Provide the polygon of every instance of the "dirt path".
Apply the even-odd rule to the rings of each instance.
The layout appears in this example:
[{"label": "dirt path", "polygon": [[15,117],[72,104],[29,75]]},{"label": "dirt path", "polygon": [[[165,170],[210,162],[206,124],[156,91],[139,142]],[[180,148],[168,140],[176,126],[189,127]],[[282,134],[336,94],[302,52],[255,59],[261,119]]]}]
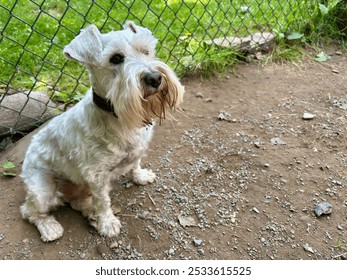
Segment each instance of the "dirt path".
[{"label": "dirt path", "polygon": [[[24,199],[23,184],[18,176],[8,179],[0,176],[0,259],[345,259],[347,255],[347,138],[347,56],[331,51],[331,59],[322,64],[307,60],[302,66],[269,64],[263,68],[253,63],[238,66],[234,75],[209,80],[187,79],[183,80],[187,91],[183,108],[185,114],[176,114],[179,123],[166,122],[158,127],[147,158],[143,162],[157,173],[158,179],[156,183],[145,187],[129,186],[125,180],[116,182],[112,195],[113,209],[119,215],[124,227],[119,238],[107,239],[100,237],[81,215],[68,207],[63,207],[54,213],[65,229],[64,236],[60,240],[50,243],[42,243],[36,228],[21,219],[18,208]],[[13,149],[2,155],[0,162],[11,160],[16,163],[19,174],[26,143],[25,139]],[[315,204],[327,200],[332,206],[332,214],[316,217],[314,213]],[[304,112],[312,114],[307,116],[310,120],[303,119]]]}]

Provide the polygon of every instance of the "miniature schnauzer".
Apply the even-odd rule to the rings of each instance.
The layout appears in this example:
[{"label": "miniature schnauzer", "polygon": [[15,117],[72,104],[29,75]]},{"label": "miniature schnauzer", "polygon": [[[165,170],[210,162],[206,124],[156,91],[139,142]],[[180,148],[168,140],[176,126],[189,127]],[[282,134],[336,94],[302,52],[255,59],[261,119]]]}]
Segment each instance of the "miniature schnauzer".
[{"label": "miniature schnauzer", "polygon": [[23,164],[22,177],[26,186],[26,200],[20,208],[23,218],[36,225],[43,241],[53,241],[63,236],[63,228],[49,212],[58,206],[68,202],[73,208],[82,212],[102,236],[111,237],[118,235],[121,227],[120,221],[112,212],[109,194],[112,179],[126,174],[130,175],[134,183],[144,185],[154,182],[155,174],[150,170],[140,168],[140,161],[145,154],[152,136],[154,120],[162,121],[167,115],[167,111],[177,109],[183,98],[184,89],[175,74],[167,65],[155,58],[155,48],[157,40],[147,28],[137,26],[129,21],[124,25],[124,29],[103,34],[93,25],[86,28],[64,48],[64,55],[69,59],[82,63],[88,71],[92,86],[81,101],[64,113],[56,117],[34,137],[28,148]]}]

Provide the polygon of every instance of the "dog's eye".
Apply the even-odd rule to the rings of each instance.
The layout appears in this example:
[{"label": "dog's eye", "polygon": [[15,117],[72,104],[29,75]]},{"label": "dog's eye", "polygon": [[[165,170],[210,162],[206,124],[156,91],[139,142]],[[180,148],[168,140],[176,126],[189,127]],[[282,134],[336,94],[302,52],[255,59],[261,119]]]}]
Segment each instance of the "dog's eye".
[{"label": "dog's eye", "polygon": [[124,55],[120,54],[117,54],[113,55],[110,59],[110,63],[115,64],[120,64],[124,62]]},{"label": "dog's eye", "polygon": [[143,49],[143,53],[147,56],[149,55],[149,51],[145,49],[144,51]]}]

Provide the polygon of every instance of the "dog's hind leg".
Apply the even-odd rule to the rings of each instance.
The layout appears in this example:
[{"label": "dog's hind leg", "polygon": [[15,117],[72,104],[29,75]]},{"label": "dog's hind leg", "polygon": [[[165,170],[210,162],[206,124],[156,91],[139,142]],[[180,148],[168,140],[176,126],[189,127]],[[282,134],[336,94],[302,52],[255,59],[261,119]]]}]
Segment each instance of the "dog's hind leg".
[{"label": "dog's hind leg", "polygon": [[53,216],[49,215],[49,211],[59,205],[63,204],[62,195],[57,191],[54,179],[51,175],[47,174],[40,170],[30,170],[30,174],[23,172],[22,176],[26,185],[27,195],[24,203],[20,208],[21,213],[23,218],[36,225],[41,235],[41,239],[46,242],[55,240],[59,238],[63,235],[63,228],[56,220]]}]

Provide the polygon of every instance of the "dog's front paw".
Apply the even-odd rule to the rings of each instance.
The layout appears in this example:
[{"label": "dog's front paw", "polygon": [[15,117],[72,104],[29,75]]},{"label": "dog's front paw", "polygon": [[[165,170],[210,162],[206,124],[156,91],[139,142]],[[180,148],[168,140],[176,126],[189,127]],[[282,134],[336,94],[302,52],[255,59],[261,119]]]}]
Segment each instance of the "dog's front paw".
[{"label": "dog's front paw", "polygon": [[63,235],[63,227],[56,221],[54,217],[49,216],[42,219],[40,219],[35,222],[38,229],[41,235],[41,239],[45,242],[53,241],[59,238]]},{"label": "dog's front paw", "polygon": [[155,181],[156,175],[151,171],[153,170],[142,169],[138,169],[133,171],[133,182],[139,185],[146,185]]},{"label": "dog's front paw", "polygon": [[100,218],[97,222],[92,224],[94,226],[95,226],[98,231],[100,235],[108,237],[113,237],[119,235],[121,226],[119,219],[112,214],[106,217]]}]

